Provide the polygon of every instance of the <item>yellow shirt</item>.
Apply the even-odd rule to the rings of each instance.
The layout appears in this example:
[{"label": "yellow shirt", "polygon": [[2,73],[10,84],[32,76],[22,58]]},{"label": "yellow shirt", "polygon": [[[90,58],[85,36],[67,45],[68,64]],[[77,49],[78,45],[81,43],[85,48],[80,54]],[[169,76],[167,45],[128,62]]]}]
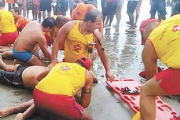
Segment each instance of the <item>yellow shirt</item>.
[{"label": "yellow shirt", "polygon": [[175,15],[167,20],[163,21],[153,30],[148,39],[151,40],[152,43],[154,47],[155,51],[157,55],[161,61],[161,62],[165,64],[169,67],[176,68],[180,68],[180,15]]},{"label": "yellow shirt", "polygon": [[64,54],[65,56],[64,60],[67,62],[71,62],[71,63],[83,56],[91,57],[90,56],[90,54],[88,54],[88,42],[94,42],[94,37],[93,33],[86,35],[85,35],[81,33],[80,34],[79,27],[80,21],[77,21],[75,25],[71,31],[69,33],[65,42],[65,50]]},{"label": "yellow shirt", "polygon": [[10,12],[6,10],[0,10],[1,17],[0,26],[0,33],[12,33],[16,31],[17,31],[15,23],[14,18],[11,12]]},{"label": "yellow shirt", "polygon": [[61,95],[74,96],[83,86],[84,88],[85,82],[85,76],[86,72],[85,68],[76,63],[70,63],[62,62],[57,64],[51,69],[51,70],[48,75],[37,84],[36,89],[37,89],[43,92],[51,94]]}]

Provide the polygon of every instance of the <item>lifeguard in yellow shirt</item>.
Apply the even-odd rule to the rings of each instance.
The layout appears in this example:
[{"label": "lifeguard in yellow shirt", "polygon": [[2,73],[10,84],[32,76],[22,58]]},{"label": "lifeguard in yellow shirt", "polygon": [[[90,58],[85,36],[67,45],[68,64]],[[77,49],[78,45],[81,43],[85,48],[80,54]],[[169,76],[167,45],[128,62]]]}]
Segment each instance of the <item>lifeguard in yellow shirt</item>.
[{"label": "lifeguard in yellow shirt", "polygon": [[[16,106],[8,108],[4,110],[4,112],[8,113],[3,115],[6,116],[10,114],[15,113],[21,112],[25,110],[25,112],[17,114],[15,120],[23,120],[28,117],[37,109],[41,112],[45,114],[42,115],[54,120],[66,119],[71,120],[92,120],[92,118],[89,114],[84,108],[88,107],[91,100],[91,94],[93,83],[94,74],[88,70],[91,68],[92,62],[88,57],[81,57],[73,63],[62,62],[57,64],[50,70],[51,69],[45,70],[35,78],[38,80],[41,80],[36,86],[33,93],[33,97],[34,99]],[[78,96],[77,96],[75,100],[75,95],[80,92],[82,94]],[[2,116],[2,110],[0,116],[1,118]]]},{"label": "lifeguard in yellow shirt", "polygon": [[108,59],[106,51],[104,47],[102,35],[98,30],[96,30],[100,25],[102,21],[102,16],[101,12],[96,9],[89,11],[85,16],[83,21],[71,21],[65,24],[60,30],[53,44],[52,49],[52,64],[48,66],[50,67],[54,66],[57,62],[57,54],[58,50],[63,48],[64,46],[64,61],[73,63],[72,62],[78,59],[82,56],[91,57],[94,46],[97,50],[101,60],[103,64],[106,71],[106,74],[107,80],[111,80],[111,82],[114,78],[114,75],[110,72],[110,68]]},{"label": "lifeguard in yellow shirt", "polygon": [[0,40],[0,46],[5,46],[9,44],[13,44],[15,40],[18,36],[18,34],[14,20],[14,18],[12,14],[10,14],[12,13],[4,9],[4,5],[5,5],[3,1],[1,0],[0,1],[0,35],[1,33]]},{"label": "lifeguard in yellow shirt", "polygon": [[[141,120],[154,120],[156,116],[156,103],[155,101],[157,96],[166,95],[180,95],[180,41],[180,14],[179,14],[170,18],[159,23],[158,20],[154,19],[149,19],[142,22],[140,29],[142,37],[142,39],[146,41],[145,44],[142,54],[142,58],[144,63],[146,75],[146,79],[149,80],[141,87],[140,96],[140,112]],[[158,58],[163,63],[169,68],[158,73],[157,66],[157,62]]]}]

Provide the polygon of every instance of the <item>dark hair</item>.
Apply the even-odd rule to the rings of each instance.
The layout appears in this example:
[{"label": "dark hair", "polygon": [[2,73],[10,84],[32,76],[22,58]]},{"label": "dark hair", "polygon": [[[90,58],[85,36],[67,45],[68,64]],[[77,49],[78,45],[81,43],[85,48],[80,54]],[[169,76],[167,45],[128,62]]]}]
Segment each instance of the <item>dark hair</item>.
[{"label": "dark hair", "polygon": [[52,29],[56,26],[56,22],[54,18],[50,17],[47,17],[47,18],[43,20],[42,25],[44,28],[50,27],[48,28]]},{"label": "dark hair", "polygon": [[20,12],[18,7],[13,7],[10,9],[13,9],[16,14],[17,11],[19,15],[19,11]]},{"label": "dark hair", "polygon": [[100,11],[96,9],[90,11],[85,15],[84,22],[90,21],[89,20],[93,22],[96,22],[97,15],[98,17],[100,15],[102,19],[102,15]]},{"label": "dark hair", "polygon": [[65,21],[65,17],[62,15],[58,15],[56,19],[56,23],[64,23]]},{"label": "dark hair", "polygon": [[5,2],[2,0],[0,0],[0,7],[4,7],[5,6]]}]

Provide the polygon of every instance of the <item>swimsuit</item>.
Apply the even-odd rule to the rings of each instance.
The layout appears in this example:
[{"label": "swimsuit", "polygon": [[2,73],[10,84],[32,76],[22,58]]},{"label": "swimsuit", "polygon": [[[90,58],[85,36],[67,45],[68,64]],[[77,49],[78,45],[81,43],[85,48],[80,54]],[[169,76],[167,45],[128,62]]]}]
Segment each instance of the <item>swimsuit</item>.
[{"label": "swimsuit", "polygon": [[0,82],[7,85],[10,85],[18,87],[24,87],[23,80],[22,79],[22,75],[23,71],[28,67],[22,66],[21,65],[17,67],[17,71],[13,72],[4,71],[0,71]]},{"label": "swimsuit", "polygon": [[32,57],[32,53],[31,53],[27,51],[21,52],[17,52],[13,47],[12,52],[13,50],[13,56],[17,59],[24,62],[28,62]]}]

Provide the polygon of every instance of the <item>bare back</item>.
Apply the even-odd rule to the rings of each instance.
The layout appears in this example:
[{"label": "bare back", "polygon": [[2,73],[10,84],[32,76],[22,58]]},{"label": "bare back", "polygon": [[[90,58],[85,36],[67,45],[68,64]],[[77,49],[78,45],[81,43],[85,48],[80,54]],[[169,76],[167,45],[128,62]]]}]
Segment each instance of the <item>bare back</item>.
[{"label": "bare back", "polygon": [[30,88],[34,88],[39,81],[36,80],[38,79],[36,79],[38,75],[47,70],[48,70],[48,68],[43,66],[29,66],[31,67],[27,67],[23,72],[22,77],[24,86]]},{"label": "bare back", "polygon": [[28,24],[26,26],[22,31],[14,43],[14,49],[19,52],[27,51],[32,52],[33,52],[33,51],[38,44],[39,41],[42,40],[44,41],[42,42],[46,42],[45,39],[46,38],[42,39],[44,37],[41,25],[42,24],[37,23],[39,22],[33,21]]}]

